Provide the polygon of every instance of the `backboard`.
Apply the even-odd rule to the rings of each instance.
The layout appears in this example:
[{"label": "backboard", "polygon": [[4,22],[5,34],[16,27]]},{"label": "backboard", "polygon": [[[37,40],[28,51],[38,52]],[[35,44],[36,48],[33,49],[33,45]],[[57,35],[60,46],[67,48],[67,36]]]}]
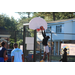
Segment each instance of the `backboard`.
[{"label": "backboard", "polygon": [[43,26],[45,30],[46,28],[47,30],[47,23],[43,18],[39,17],[36,17],[32,19],[29,23],[29,28],[34,30],[40,28],[40,26]]}]

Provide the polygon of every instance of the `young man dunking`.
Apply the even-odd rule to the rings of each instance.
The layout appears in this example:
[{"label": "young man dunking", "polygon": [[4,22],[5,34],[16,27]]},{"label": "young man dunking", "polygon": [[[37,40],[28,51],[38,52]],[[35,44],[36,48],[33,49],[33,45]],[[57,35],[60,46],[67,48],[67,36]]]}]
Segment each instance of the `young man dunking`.
[{"label": "young man dunking", "polygon": [[44,29],[44,33],[42,29],[41,29],[43,37],[42,43],[44,47],[44,53],[43,60],[45,60],[45,56],[47,52],[48,60],[49,62],[49,48],[47,43],[49,38],[50,38],[48,35],[47,37]]}]

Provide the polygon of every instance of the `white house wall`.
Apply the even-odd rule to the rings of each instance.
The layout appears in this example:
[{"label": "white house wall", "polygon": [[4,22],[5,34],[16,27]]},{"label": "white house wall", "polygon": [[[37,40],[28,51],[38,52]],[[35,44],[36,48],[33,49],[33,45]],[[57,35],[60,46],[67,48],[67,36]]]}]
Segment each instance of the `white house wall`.
[{"label": "white house wall", "polygon": [[73,21],[72,33],[75,33],[75,21]]},{"label": "white house wall", "polygon": [[[58,34],[56,33],[56,27],[57,25],[56,25],[52,26],[52,32],[53,32],[57,34],[53,34],[52,36],[52,40],[75,40],[75,35],[65,34],[61,34],[64,33],[75,33],[75,28],[74,30],[75,26],[75,22],[69,21],[71,22],[67,21],[69,22],[65,22],[64,24],[57,24],[60,25],[62,25],[62,33]],[[55,29],[55,30],[54,31],[54,29]]]},{"label": "white house wall", "polygon": [[[75,21],[73,21],[72,33],[75,34]],[[72,35],[72,39],[75,40],[75,35]]]},{"label": "white house wall", "polygon": [[[72,21],[70,22],[68,22],[64,24],[64,33],[72,33],[72,25],[73,27]],[[64,40],[72,40],[72,35],[68,34],[64,34]]]},{"label": "white house wall", "polygon": [[54,33],[56,33],[56,26],[54,25],[52,26],[51,27],[51,31]]},{"label": "white house wall", "polygon": [[70,22],[66,22],[64,25],[64,33],[72,33],[72,28],[73,24],[71,20]]},{"label": "white house wall", "polygon": [[55,33],[53,34],[52,35],[52,40],[63,40],[64,38],[64,34],[58,34],[56,32],[56,26],[62,25],[62,33],[64,32],[64,24],[60,24],[56,25],[53,25],[52,28],[52,33]]}]

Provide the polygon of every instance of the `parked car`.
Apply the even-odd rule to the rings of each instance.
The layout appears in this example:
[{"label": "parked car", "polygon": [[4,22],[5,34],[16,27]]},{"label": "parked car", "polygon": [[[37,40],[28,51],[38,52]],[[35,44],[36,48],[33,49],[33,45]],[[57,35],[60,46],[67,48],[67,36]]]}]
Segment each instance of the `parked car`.
[{"label": "parked car", "polygon": [[[33,57],[34,51],[29,51],[27,56],[25,56],[26,61],[28,62],[32,62],[33,61]],[[39,60],[40,58],[40,51],[36,51],[36,60]],[[44,52],[42,50],[41,52],[41,60],[43,57]],[[47,59],[47,56],[46,57]]]},{"label": "parked car", "polygon": [[8,58],[7,62],[11,62],[11,51],[14,49],[8,49],[7,52]]},{"label": "parked car", "polygon": [[29,51],[27,56],[25,56],[26,61],[28,62],[32,62],[33,60],[33,56],[34,52],[33,51]]}]

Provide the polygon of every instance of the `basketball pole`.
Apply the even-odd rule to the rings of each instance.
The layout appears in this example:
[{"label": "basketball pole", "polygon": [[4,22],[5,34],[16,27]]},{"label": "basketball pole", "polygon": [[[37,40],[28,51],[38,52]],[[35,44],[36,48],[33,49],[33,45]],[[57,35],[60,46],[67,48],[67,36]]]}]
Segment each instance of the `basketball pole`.
[{"label": "basketball pole", "polygon": [[36,30],[34,30],[34,51],[33,62],[36,62]]},{"label": "basketball pole", "polygon": [[23,47],[24,59],[24,63],[25,61],[25,57],[26,47],[25,43],[26,31],[26,26],[23,26]]}]

